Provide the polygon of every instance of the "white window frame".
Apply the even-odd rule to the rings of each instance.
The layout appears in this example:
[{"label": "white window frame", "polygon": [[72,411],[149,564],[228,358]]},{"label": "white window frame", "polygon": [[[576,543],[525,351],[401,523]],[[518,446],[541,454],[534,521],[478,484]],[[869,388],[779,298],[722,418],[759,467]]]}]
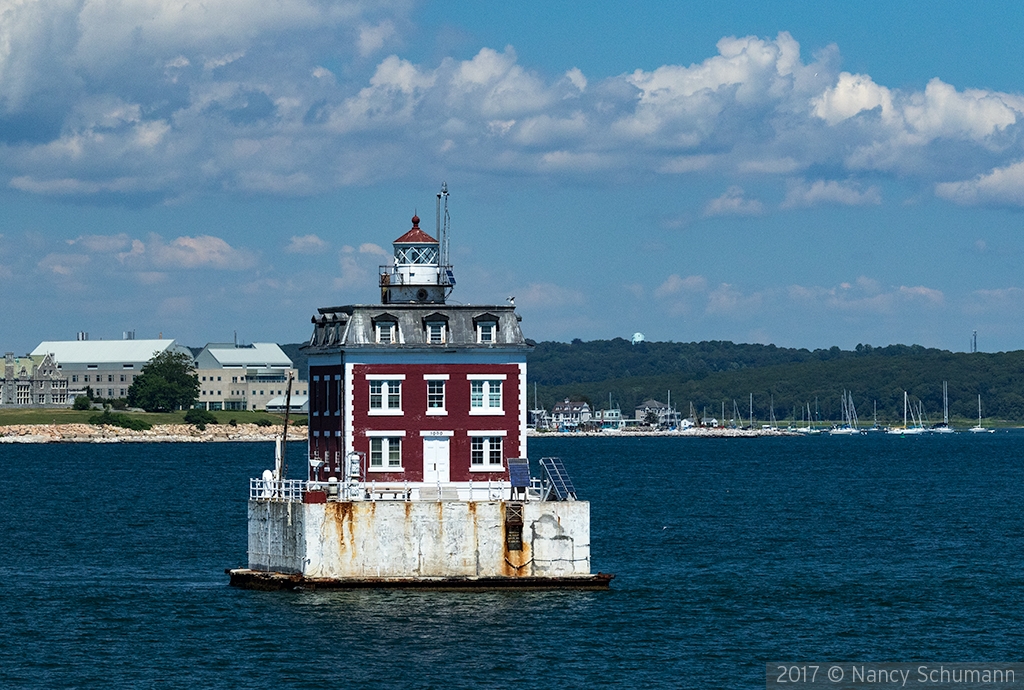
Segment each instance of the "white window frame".
[{"label": "white window frame", "polygon": [[[497,322],[493,321],[480,321],[477,325],[477,342],[481,344],[494,344],[497,340]],[[484,336],[485,332],[490,336],[485,340]]]},{"label": "white window frame", "polygon": [[[470,472],[491,472],[504,471],[504,443],[503,438],[508,435],[506,430],[491,430],[489,431],[473,431],[467,432],[471,440],[470,449]],[[480,463],[474,463],[474,456],[477,452],[482,454]],[[496,456],[498,462],[493,462]]]},{"label": "white window frame", "polygon": [[375,322],[375,339],[378,344],[393,344],[398,342],[397,333],[397,322],[388,320],[384,320]]},{"label": "white window frame", "polygon": [[[427,402],[426,415],[445,416],[448,414],[446,406],[447,400],[447,387],[446,382],[449,378],[449,374],[427,374],[423,376],[427,389]],[[440,407],[430,407],[431,395],[430,386],[440,384],[441,390],[441,403]]]},{"label": "white window frame", "polygon": [[[369,394],[368,407],[368,416],[390,416],[403,415],[402,402],[402,382],[406,376],[402,374],[372,374],[366,376]],[[380,395],[379,406],[374,406],[374,395]],[[379,386],[380,391],[376,394],[373,390]]]},{"label": "white window frame", "polygon": [[[507,377],[503,374],[471,374],[466,376],[470,383],[470,415],[504,415],[503,402],[503,383]],[[479,402],[475,397],[477,393],[474,388],[479,388]],[[496,396],[497,405],[494,404]]]},{"label": "white window frame", "polygon": [[[369,451],[367,465],[368,472],[404,472],[402,461],[402,437],[405,433],[401,431],[381,431],[379,432],[366,432],[369,439]],[[378,464],[374,465],[375,460]]]},{"label": "white window frame", "polygon": [[[441,320],[436,320],[432,321],[427,321],[425,325],[426,333],[426,342],[429,344],[445,344],[447,332],[446,323]],[[435,339],[435,328],[437,336]]]}]

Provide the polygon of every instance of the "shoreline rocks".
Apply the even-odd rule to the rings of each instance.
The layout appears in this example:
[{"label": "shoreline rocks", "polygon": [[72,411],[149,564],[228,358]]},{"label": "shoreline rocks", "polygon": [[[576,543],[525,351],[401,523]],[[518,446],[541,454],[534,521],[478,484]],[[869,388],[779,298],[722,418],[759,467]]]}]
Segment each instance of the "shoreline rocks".
[{"label": "shoreline rocks", "polygon": [[[115,426],[75,423],[71,424],[53,424],[0,426],[0,443],[103,443],[136,442],[270,442],[281,436],[281,428],[277,426],[269,427],[252,424],[224,425],[208,425],[204,431],[188,424],[154,425],[150,430],[138,431]],[[303,427],[288,427],[288,441],[306,440],[308,428]]]}]

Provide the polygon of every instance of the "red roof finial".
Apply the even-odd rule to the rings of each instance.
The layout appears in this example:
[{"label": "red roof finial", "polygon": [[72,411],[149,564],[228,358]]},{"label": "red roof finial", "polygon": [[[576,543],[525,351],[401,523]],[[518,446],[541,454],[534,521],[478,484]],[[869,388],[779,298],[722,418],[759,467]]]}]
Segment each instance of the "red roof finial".
[{"label": "red roof finial", "polygon": [[436,244],[437,240],[431,237],[419,227],[420,218],[415,212],[412,221],[413,227],[394,242],[401,244],[418,244],[429,243]]}]

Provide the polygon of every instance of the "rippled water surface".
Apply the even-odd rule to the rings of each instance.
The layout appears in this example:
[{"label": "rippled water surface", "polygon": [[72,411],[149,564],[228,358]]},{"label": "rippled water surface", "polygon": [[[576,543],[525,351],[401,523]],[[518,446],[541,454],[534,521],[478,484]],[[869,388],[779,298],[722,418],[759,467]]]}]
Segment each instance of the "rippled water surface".
[{"label": "rippled water surface", "polygon": [[735,439],[531,439],[530,456],[561,455],[582,497],[591,500],[593,569],[617,574],[609,592],[406,592],[262,593],[228,588],[224,568],[245,565],[247,481],[271,464],[270,444],[1,445],[0,687],[550,687],[631,686],[719,688],[764,688],[764,662],[771,660],[1009,661],[1019,658],[1024,606],[1023,432],[977,436]]}]

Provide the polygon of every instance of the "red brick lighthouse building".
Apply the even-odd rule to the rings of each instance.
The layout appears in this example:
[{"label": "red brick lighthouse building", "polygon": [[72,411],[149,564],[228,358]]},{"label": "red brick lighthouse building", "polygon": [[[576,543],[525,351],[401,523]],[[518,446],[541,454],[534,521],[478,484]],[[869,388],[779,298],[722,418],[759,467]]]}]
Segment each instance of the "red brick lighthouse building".
[{"label": "red brick lighthouse building", "polygon": [[393,242],[393,262],[380,269],[381,304],[321,308],[313,319],[315,330],[309,346],[309,442],[310,480],[346,480],[346,460],[359,463],[359,479],[380,486],[406,484],[417,494],[422,491],[467,499],[509,493],[508,458],[526,457],[526,343],[513,305],[450,305],[445,302],[455,283],[452,268],[446,261],[441,243],[419,227],[420,219],[414,215],[411,229]]}]

